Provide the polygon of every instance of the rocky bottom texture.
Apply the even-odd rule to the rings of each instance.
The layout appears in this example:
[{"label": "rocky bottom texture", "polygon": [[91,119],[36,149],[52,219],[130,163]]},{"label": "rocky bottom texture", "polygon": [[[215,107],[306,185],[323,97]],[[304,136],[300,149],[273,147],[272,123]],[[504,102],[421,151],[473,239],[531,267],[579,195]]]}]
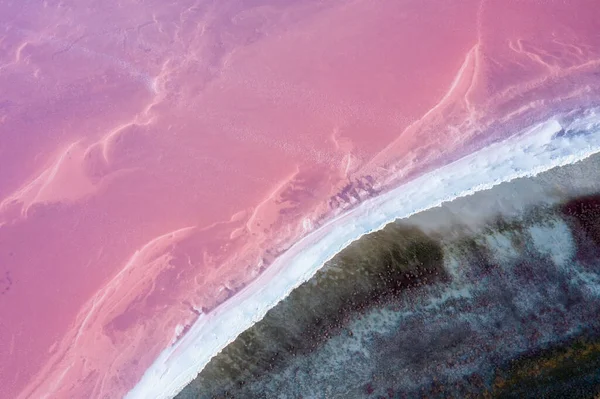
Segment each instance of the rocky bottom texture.
[{"label": "rocky bottom texture", "polygon": [[241,335],[210,362],[197,378],[177,398],[461,398],[466,397],[539,398],[591,398],[600,392],[600,196],[600,156],[596,156],[579,163],[552,170],[532,178],[519,179],[390,224],[383,229],[363,237],[338,254],[313,277],[267,313],[266,317]]}]

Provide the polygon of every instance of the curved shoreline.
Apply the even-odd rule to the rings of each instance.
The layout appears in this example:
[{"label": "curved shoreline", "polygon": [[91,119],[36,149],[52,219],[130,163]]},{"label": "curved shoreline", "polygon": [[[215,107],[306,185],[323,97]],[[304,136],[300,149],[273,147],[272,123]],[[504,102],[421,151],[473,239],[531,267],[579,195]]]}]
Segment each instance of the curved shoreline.
[{"label": "curved shoreline", "polygon": [[[537,380],[537,389],[555,396],[570,384],[587,398],[600,387],[594,361],[571,359],[571,365],[550,366],[542,359],[577,349],[577,336],[593,346],[597,343],[599,298],[598,171],[600,153],[580,162],[551,169],[537,175],[507,182],[393,222],[351,244],[267,313],[263,319],[245,331],[207,364],[200,374],[177,395],[177,399],[207,399],[217,397],[331,397],[480,397],[484,395],[514,397],[519,388],[536,380],[534,376],[519,384],[519,367],[513,367],[514,362],[533,369],[539,365],[553,382]],[[592,375],[575,370],[576,377],[557,377],[552,370],[573,368],[573,362],[583,370],[592,370]]]},{"label": "curved shoreline", "polygon": [[555,167],[578,162],[600,151],[600,120],[595,109],[586,111],[580,118],[562,125],[556,118],[532,127],[501,142],[492,145],[380,195],[367,200],[348,212],[334,218],[300,240],[283,254],[256,279],[233,297],[210,313],[201,315],[185,335],[172,346],[162,352],[135,387],[128,393],[127,398],[148,397],[166,398],[174,396],[201,371],[208,361],[241,333],[263,317],[267,311],[288,295],[295,288],[312,277],[324,264],[349,244],[370,232],[381,229],[389,222],[438,206],[442,203],[488,189],[498,184],[521,177],[532,176]]}]

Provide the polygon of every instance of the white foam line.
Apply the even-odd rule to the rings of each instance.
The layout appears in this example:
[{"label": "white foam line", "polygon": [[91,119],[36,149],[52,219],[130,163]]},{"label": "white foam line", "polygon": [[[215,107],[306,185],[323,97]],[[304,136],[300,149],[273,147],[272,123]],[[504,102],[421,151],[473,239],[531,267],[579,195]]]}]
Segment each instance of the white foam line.
[{"label": "white foam line", "polygon": [[292,290],[312,277],[324,264],[352,242],[370,232],[383,228],[387,223],[439,205],[445,202],[480,191],[519,177],[532,176],[555,167],[577,162],[600,151],[600,119],[598,110],[590,110],[568,126],[588,133],[570,137],[556,135],[562,128],[558,120],[551,120],[486,148],[374,198],[369,199],[348,212],[333,219],[295,244],[281,256],[255,280],[232,298],[209,314],[201,316],[188,332],[174,345],[164,350],[145,373],[137,385],[128,393],[127,398],[172,398],[194,378],[216,354],[245,330],[264,317],[267,311],[288,295]]}]

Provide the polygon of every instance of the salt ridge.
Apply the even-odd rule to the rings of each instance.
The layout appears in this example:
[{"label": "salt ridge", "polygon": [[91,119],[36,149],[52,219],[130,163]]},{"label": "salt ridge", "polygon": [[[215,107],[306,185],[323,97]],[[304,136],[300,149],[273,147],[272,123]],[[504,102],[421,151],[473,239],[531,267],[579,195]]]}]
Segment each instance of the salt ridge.
[{"label": "salt ridge", "polygon": [[[203,314],[181,339],[161,353],[134,388],[127,394],[126,398],[172,398],[197,376],[209,361],[241,333],[263,318],[266,312],[287,296],[295,288],[312,277],[323,265],[351,243],[391,222],[476,192],[489,189],[501,183],[522,177],[533,176],[552,168],[578,162],[600,151],[600,108],[583,112],[576,120],[561,123],[558,117],[520,132],[501,142],[496,143],[362,203],[353,209],[334,218],[300,240],[281,256],[263,273],[232,298],[208,314]],[[576,132],[572,136],[561,132]]]}]

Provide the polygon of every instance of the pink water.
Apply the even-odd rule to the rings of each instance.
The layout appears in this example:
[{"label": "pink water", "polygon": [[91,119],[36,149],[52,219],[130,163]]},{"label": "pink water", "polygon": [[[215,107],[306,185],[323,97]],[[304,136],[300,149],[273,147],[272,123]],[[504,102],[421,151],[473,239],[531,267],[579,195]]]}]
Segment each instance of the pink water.
[{"label": "pink water", "polygon": [[572,108],[600,104],[600,4],[596,0],[550,1],[501,0],[477,1],[337,1],[137,1],[49,0],[41,2],[0,2],[0,398],[120,397],[132,388],[159,353],[199,316],[226,300],[268,266],[278,254],[328,216],[398,182],[514,132],[515,128]]}]

